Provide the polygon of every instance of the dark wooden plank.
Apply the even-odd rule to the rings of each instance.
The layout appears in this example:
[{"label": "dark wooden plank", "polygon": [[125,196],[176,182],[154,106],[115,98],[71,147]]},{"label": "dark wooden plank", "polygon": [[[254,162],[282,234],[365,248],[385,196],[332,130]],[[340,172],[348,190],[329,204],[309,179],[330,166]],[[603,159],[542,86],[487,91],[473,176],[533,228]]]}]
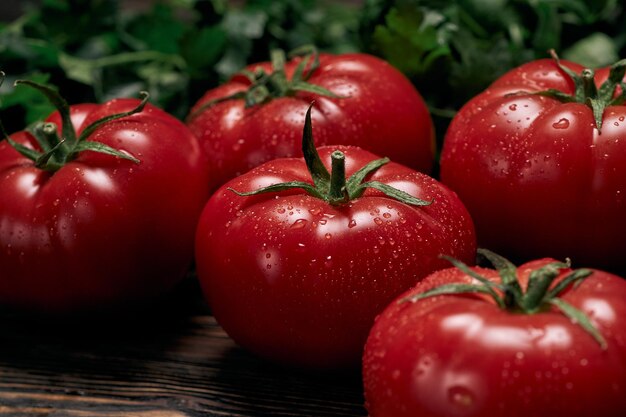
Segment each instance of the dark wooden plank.
[{"label": "dark wooden plank", "polygon": [[28,317],[12,312],[0,312],[0,416],[99,416],[160,417],[209,416],[364,416],[361,381],[357,370],[341,374],[315,374],[282,368],[250,355],[231,341],[215,321],[202,301],[196,286],[191,285],[165,304],[147,310],[127,312],[128,316],[107,319],[87,317],[81,319]]}]

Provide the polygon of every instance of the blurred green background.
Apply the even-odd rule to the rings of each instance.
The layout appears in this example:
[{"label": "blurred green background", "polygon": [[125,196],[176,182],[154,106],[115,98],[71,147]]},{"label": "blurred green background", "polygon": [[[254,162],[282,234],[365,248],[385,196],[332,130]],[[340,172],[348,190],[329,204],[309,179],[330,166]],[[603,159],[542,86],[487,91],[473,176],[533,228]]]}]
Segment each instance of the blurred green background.
[{"label": "blurred green background", "polygon": [[389,61],[407,75],[426,99],[435,119],[440,144],[447,125],[460,106],[506,71],[526,61],[548,56],[547,49],[554,48],[563,57],[591,67],[608,65],[626,56],[626,14],[622,0],[398,0],[333,1],[297,0],[273,1],[171,0],[167,1],[63,0],[18,1],[3,0],[0,9],[0,68],[8,75],[0,90],[0,116],[9,132],[19,130],[53,110],[43,97],[27,87],[13,88],[14,79],[29,79],[56,85],[70,103],[105,100],[121,96],[136,96],[140,90],[149,90],[152,102],[183,119],[192,104],[208,89],[214,87],[247,64],[267,60],[269,49],[278,47],[289,50],[304,44],[316,44],[320,50],[336,53],[359,51],[374,54]]}]

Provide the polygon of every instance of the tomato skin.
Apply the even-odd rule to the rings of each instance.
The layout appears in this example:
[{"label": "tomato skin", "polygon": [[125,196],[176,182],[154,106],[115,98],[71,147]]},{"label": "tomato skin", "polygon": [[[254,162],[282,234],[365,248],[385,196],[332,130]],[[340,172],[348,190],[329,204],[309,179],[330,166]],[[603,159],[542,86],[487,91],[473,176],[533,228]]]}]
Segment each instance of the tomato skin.
[{"label": "tomato skin", "polygon": [[[621,273],[626,272],[626,259],[623,255],[623,237],[626,233],[626,131],[626,106],[610,106],[605,109],[601,134],[596,129],[592,111],[588,106],[577,103],[563,103],[551,98],[517,93],[521,91],[535,92],[552,88],[570,94],[574,93],[574,85],[552,60],[539,60],[524,65],[506,74],[485,91],[466,104],[454,119],[446,135],[441,160],[441,180],[457,192],[468,208],[475,222],[480,246],[488,247],[514,260],[523,261],[546,255],[559,259],[570,257],[577,263]],[[597,70],[596,85],[607,79],[608,69]],[[561,60],[564,65],[579,73],[583,67]]]},{"label": "tomato skin", "polygon": [[[345,98],[332,98],[310,93],[298,92],[295,96],[276,98],[264,104],[245,109],[243,99],[229,100],[216,104],[188,122],[190,129],[199,138],[211,164],[217,171],[214,188],[260,164],[276,158],[301,156],[301,142],[302,120],[311,101],[316,101],[312,116],[316,130],[316,144],[320,146],[341,144],[359,146],[425,173],[431,172],[434,152],[434,132],[431,118],[423,99],[404,75],[384,61],[366,54],[348,54],[336,55],[320,54],[320,66],[309,79],[310,83],[323,87]],[[244,77],[238,74],[227,83],[206,93],[192,109],[192,113],[206,102],[246,90],[251,83]],[[301,59],[297,58],[286,63],[285,71],[289,80]],[[257,67],[264,68],[269,74],[272,70],[268,62],[250,65],[247,70],[253,71]]]},{"label": "tomato skin", "polygon": [[[617,276],[597,270],[574,290],[570,289],[562,298],[587,313],[609,344],[605,351],[592,336],[561,313],[553,310],[528,315],[503,311],[490,299],[481,295],[449,295],[428,297],[417,302],[391,303],[377,319],[366,344],[363,362],[363,373],[367,408],[371,417],[393,416],[456,417],[484,416],[495,417],[584,417],[594,415],[622,417],[626,407],[626,281]],[[458,269],[452,268],[435,272],[400,297],[413,295],[444,284],[473,281]],[[521,265],[518,269],[524,286],[530,271],[551,261],[544,259]],[[473,268],[496,282],[496,271],[479,268]]]},{"label": "tomato skin", "polygon": [[[227,183],[211,197],[201,216],[196,237],[196,259],[197,273],[212,311],[219,323],[238,344],[261,356],[285,364],[308,368],[338,368],[358,365],[366,337],[374,318],[390,300],[432,271],[446,266],[446,262],[437,257],[442,253],[450,253],[472,263],[475,255],[475,237],[470,217],[454,193],[430,177],[395,163],[389,163],[372,174],[371,179],[387,183],[420,198],[435,202],[423,207],[409,206],[372,189],[343,206],[333,206],[300,190],[283,191],[279,193],[242,197],[228,190],[248,191],[284,181],[311,181],[303,159],[285,158],[266,163]],[[330,168],[330,154],[337,148],[345,153],[347,177],[377,156],[355,147],[329,146],[318,148],[322,161]]]},{"label": "tomato skin", "polygon": [[[99,309],[159,296],[182,278],[191,264],[196,221],[207,198],[208,172],[205,159],[197,141],[183,124],[164,112],[148,104],[141,113],[110,122],[96,130],[87,140],[97,141],[131,154],[140,160],[139,164],[112,156],[88,151],[80,153],[75,159],[53,173],[36,168],[33,162],[19,154],[6,141],[0,142],[0,192],[3,196],[0,214],[0,303],[23,309],[68,312],[85,309]],[[104,116],[131,110],[139,104],[137,100],[117,99],[98,106],[92,104],[72,106],[71,115],[78,133],[90,123]],[[39,149],[35,140],[29,133],[19,132],[11,136],[16,142]],[[60,117],[55,113],[48,120],[60,126]]]}]

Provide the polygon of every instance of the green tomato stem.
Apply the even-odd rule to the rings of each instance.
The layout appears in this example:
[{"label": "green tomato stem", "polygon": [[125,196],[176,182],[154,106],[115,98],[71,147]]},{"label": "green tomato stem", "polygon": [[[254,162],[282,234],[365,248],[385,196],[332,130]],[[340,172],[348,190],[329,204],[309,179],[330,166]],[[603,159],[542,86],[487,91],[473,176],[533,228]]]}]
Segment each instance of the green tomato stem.
[{"label": "green tomato stem", "polygon": [[594,78],[596,73],[591,69],[584,69],[582,72],[582,79],[584,96],[584,100],[591,99],[597,99],[598,95],[597,87],[596,87]]},{"label": "green tomato stem", "polygon": [[[6,139],[20,154],[34,161],[36,167],[43,170],[54,172],[60,169],[68,162],[76,158],[78,154],[84,151],[90,151],[102,153],[139,163],[140,161],[131,155],[117,150],[103,143],[85,140],[100,127],[115,120],[135,114],[143,111],[149,96],[147,92],[141,92],[142,99],[138,106],[127,112],[109,115],[97,120],[85,128],[78,138],[71,119],[70,108],[65,99],[52,87],[26,80],[17,80],[16,85],[24,84],[42,93],[56,108],[61,118],[61,137],[58,136],[57,127],[54,123],[39,122],[26,129],[37,140],[41,150],[31,149],[10,139],[0,124],[1,135],[0,140]],[[0,85],[4,78],[4,73],[0,72]]]},{"label": "green tomato stem", "polygon": [[501,282],[496,284],[459,260],[446,256],[442,256],[467,275],[479,283],[449,283],[410,297],[402,299],[398,302],[416,302],[424,298],[440,295],[453,294],[481,293],[490,295],[499,307],[508,311],[523,314],[537,314],[552,306],[557,308],[566,316],[579,325],[595,339],[603,350],[607,347],[606,340],[584,312],[566,302],[560,296],[563,291],[590,276],[592,271],[584,269],[579,269],[572,271],[550,290],[551,285],[563,270],[570,267],[569,259],[565,262],[551,262],[535,270],[531,271],[526,291],[522,290],[520,285],[516,267],[508,260],[486,249],[478,249],[478,253],[490,261],[498,272]]},{"label": "green tomato stem", "polygon": [[58,111],[62,121],[61,133],[62,139],[66,142],[68,147],[72,147],[77,141],[76,132],[71,121],[70,108],[66,100],[60,95],[58,91],[46,85],[41,84],[28,80],[17,80],[15,83],[16,86],[22,84],[26,85],[37,90],[43,94]]},{"label": "green tomato stem", "polygon": [[56,124],[50,123],[46,123],[41,126],[41,131],[46,140],[47,143],[50,149],[54,147],[61,142],[61,139],[58,137]]},{"label": "green tomato stem", "polygon": [[329,201],[332,204],[341,204],[350,200],[346,187],[345,160],[345,156],[342,151],[336,150],[331,155],[331,173],[329,195]]},{"label": "green tomato stem", "polygon": [[263,68],[258,68],[252,72],[248,70],[243,70],[239,72],[250,81],[250,85],[246,90],[205,102],[188,116],[187,120],[191,121],[208,109],[222,102],[232,100],[244,100],[245,108],[263,104],[280,97],[294,96],[298,92],[306,92],[315,94],[320,96],[341,99],[347,97],[338,95],[322,86],[309,83],[308,78],[320,67],[319,53],[314,46],[303,46],[292,52],[289,56],[301,56],[302,59],[289,80],[285,68],[287,62],[285,51],[276,48],[269,53],[272,65],[272,71],[267,74]]},{"label": "green tomato stem", "polygon": [[612,65],[610,71],[608,79],[598,88],[595,83],[595,72],[591,69],[584,69],[581,74],[577,74],[568,67],[563,65],[555,51],[551,49],[550,53],[555,61],[560,70],[564,72],[570,79],[574,83],[575,91],[573,95],[568,94],[556,89],[550,89],[543,91],[534,92],[533,94],[549,97],[564,103],[575,102],[585,104],[592,110],[597,130],[601,133],[604,111],[609,106],[616,105],[620,105],[626,102],[626,92],[624,91],[617,97],[613,97],[618,86],[622,86],[623,91],[626,85],[623,80],[626,69],[626,60],[622,60]]},{"label": "green tomato stem", "polygon": [[302,150],[305,162],[313,183],[294,181],[276,184],[256,190],[244,191],[230,190],[241,196],[248,196],[297,188],[302,189],[310,195],[325,200],[330,204],[337,205],[348,203],[352,199],[359,198],[367,188],[372,188],[382,192],[389,197],[413,206],[424,206],[432,203],[419,199],[405,192],[383,183],[376,181],[363,182],[368,176],[389,162],[388,158],[384,158],[370,162],[354,173],[350,178],[346,180],[345,161],[345,156],[340,150],[335,150],[331,155],[331,174],[325,167],[314,144],[311,117],[312,103],[306,112],[302,143]]}]

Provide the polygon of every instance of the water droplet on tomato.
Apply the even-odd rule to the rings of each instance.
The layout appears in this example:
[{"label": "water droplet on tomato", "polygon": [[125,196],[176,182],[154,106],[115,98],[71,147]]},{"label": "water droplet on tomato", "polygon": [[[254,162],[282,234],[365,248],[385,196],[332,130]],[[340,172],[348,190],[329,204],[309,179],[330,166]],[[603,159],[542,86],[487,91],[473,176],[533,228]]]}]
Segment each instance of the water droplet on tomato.
[{"label": "water droplet on tomato", "polygon": [[565,118],[561,118],[556,122],[552,124],[552,127],[556,129],[566,129],[568,128],[570,124],[569,120]]},{"label": "water droplet on tomato", "polygon": [[509,109],[512,111],[516,111],[517,107],[517,104],[511,104],[510,106],[509,104]]},{"label": "water droplet on tomato", "polygon": [[326,239],[330,239],[332,238],[332,234],[330,233],[326,233],[325,236]]},{"label": "water droplet on tomato", "polygon": [[282,214],[283,214],[287,211],[283,208],[278,208],[277,211],[277,213]]},{"label": "water droplet on tomato", "polygon": [[314,216],[317,216],[321,214],[322,210],[318,208],[311,208],[313,209],[309,209],[309,213]]},{"label": "water droplet on tomato", "polygon": [[377,225],[381,225],[383,224],[383,220],[378,217],[376,217],[375,216],[374,221]]},{"label": "water droplet on tomato", "polygon": [[303,228],[307,225],[308,221],[305,219],[297,219],[290,227],[290,228],[295,229],[299,229]]},{"label": "water droplet on tomato", "polygon": [[357,224],[355,220],[353,219],[352,218],[348,224],[348,227],[351,228],[355,227]]}]

